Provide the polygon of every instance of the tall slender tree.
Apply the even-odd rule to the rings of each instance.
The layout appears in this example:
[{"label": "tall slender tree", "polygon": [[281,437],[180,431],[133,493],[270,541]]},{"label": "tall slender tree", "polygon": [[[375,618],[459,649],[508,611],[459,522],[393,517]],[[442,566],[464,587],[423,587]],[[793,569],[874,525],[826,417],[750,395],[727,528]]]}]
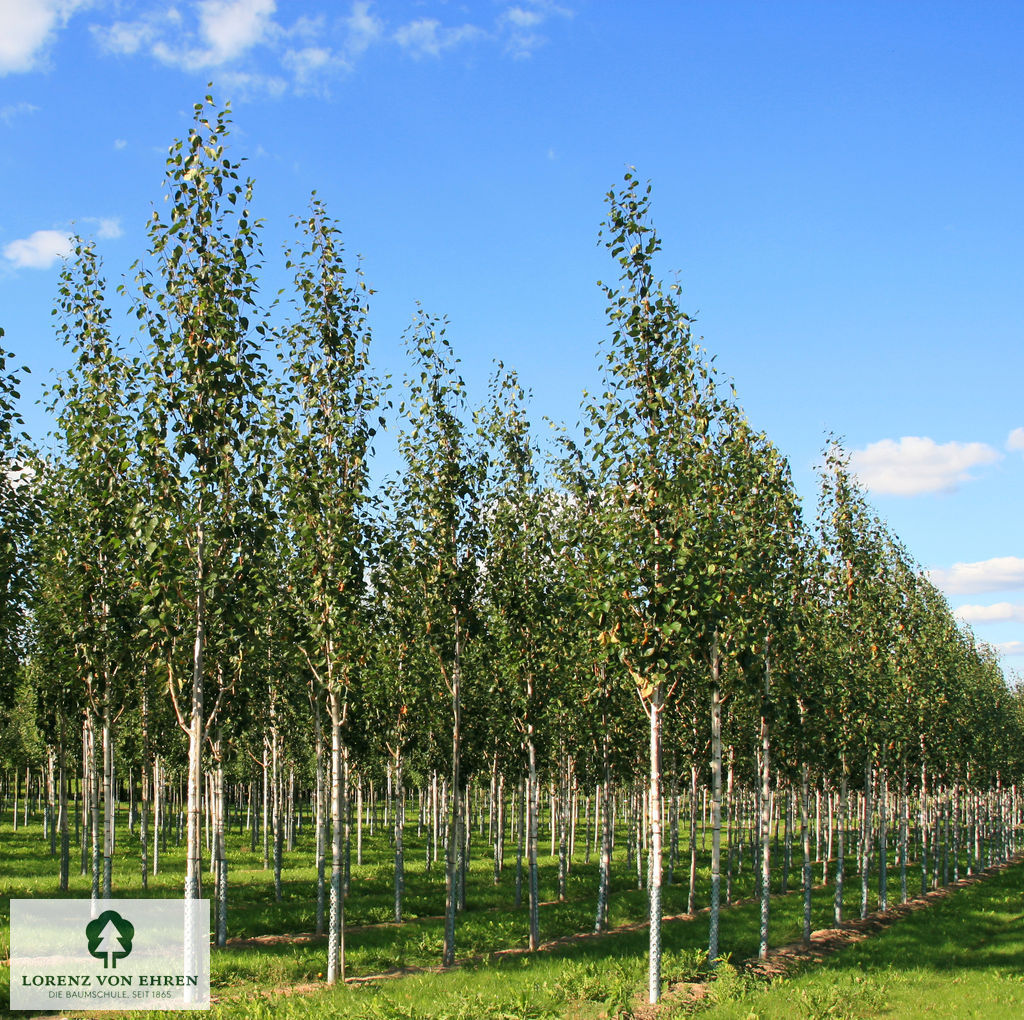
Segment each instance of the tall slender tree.
[{"label": "tall slender tree", "polygon": [[76,359],[71,369],[53,385],[51,410],[56,412],[63,463],[57,468],[63,476],[66,549],[59,550],[67,571],[78,579],[78,612],[72,626],[72,641],[86,689],[92,730],[99,735],[102,752],[101,793],[103,820],[101,895],[110,897],[114,842],[115,727],[139,667],[138,622],[140,599],[134,579],[138,552],[133,527],[137,497],[137,466],[130,460],[139,392],[138,364],[128,359],[111,332],[104,278],[93,245],[79,242],[61,274],[59,332]]},{"label": "tall slender tree", "polygon": [[293,600],[304,634],[299,643],[315,684],[327,699],[331,754],[330,809],[332,837],[327,981],[344,980],[344,833],[346,809],[344,736],[350,690],[367,655],[366,573],[369,568],[368,511],[371,442],[382,424],[383,387],[369,370],[370,333],[366,322],[368,289],[358,273],[348,273],[340,232],[315,195],[308,216],[302,223],[303,247],[292,255],[299,315],[288,333],[284,359],[296,406],[285,408],[282,418],[284,489],[288,534],[294,544]]},{"label": "tall slender tree", "polygon": [[[493,447],[486,521],[483,595],[489,640],[494,652],[495,692],[508,707],[525,756],[527,881],[529,908],[529,946],[532,952],[540,947],[537,833],[539,797],[538,741],[546,709],[562,699],[558,681],[565,680],[571,663],[581,652],[569,585],[565,547],[568,540],[566,501],[540,485],[539,452],[535,449],[517,376],[499,366],[484,427]],[[578,700],[574,699],[574,716],[578,722],[582,714]]]},{"label": "tall slender tree", "polygon": [[421,635],[450,704],[450,812],[446,850],[446,900],[442,965],[454,965],[458,870],[465,834],[463,821],[464,777],[462,773],[464,689],[471,642],[478,629],[480,568],[484,553],[483,495],[486,478],[486,451],[476,435],[468,432],[465,385],[458,371],[443,323],[423,316],[409,332],[407,344],[414,364],[413,375],[406,380],[406,395],[401,411],[406,423],[398,442],[406,466],[394,498],[394,513],[402,517],[409,536],[412,563],[421,610]]},{"label": "tall slender tree", "polygon": [[604,637],[615,644],[619,659],[632,679],[649,723],[650,905],[649,1001],[658,1002],[661,982],[662,790],[662,721],[664,709],[696,654],[692,624],[709,603],[722,601],[713,577],[720,564],[708,552],[706,538],[714,534],[719,515],[702,501],[715,484],[707,473],[719,434],[728,431],[727,404],[718,394],[713,372],[691,337],[690,319],[676,304],[676,284],[666,289],[654,277],[653,260],[661,245],[649,221],[650,190],[628,172],[621,192],[608,195],[609,214],[604,229],[605,244],[620,268],[620,287],[605,286],[612,336],[608,342],[603,397],[586,406],[585,438],[601,494],[616,511],[608,516],[608,564],[618,596]]},{"label": "tall slender tree", "polygon": [[[251,215],[252,181],[240,179],[240,166],[226,157],[224,145],[229,131],[229,113],[208,97],[194,108],[194,122],[187,139],[175,141],[169,152],[165,185],[170,208],[166,219],[154,210],[148,230],[152,263],[137,263],[135,310],[148,338],[147,384],[138,443],[149,492],[139,511],[139,529],[149,554],[145,619],[154,637],[160,639],[168,686],[181,728],[188,736],[186,899],[199,898],[201,869],[201,814],[203,750],[231,687],[222,681],[231,674],[211,654],[211,640],[227,642],[238,619],[218,611],[238,570],[245,569],[250,540],[261,541],[262,492],[267,482],[265,451],[266,365],[261,355],[265,329],[257,306],[258,224]],[[191,644],[190,669],[180,672],[180,648]]]},{"label": "tall slender tree", "polygon": [[[25,605],[32,582],[30,543],[36,517],[36,488],[30,484],[29,458],[27,447],[28,435],[20,431],[24,423],[18,408],[20,376],[7,365],[14,354],[0,345],[0,708],[9,707],[13,699],[26,630]],[[5,334],[0,327],[0,342]]]}]

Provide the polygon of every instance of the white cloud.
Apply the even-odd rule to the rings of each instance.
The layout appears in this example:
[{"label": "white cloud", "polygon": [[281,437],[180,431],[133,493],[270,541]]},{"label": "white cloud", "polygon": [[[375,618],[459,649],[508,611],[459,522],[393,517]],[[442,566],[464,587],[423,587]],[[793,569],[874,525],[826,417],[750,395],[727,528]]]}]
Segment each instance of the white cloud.
[{"label": "white cloud", "polygon": [[97,236],[102,239],[115,239],[121,237],[123,232],[119,220],[115,218],[101,218],[98,222]]},{"label": "white cloud", "polygon": [[1020,641],[1011,641],[1000,643],[995,645],[996,650],[1001,654],[1007,656],[1024,655],[1024,642]]},{"label": "white cloud", "polygon": [[327,21],[324,14],[314,16],[302,15],[289,27],[278,26],[277,34],[283,39],[288,40],[303,40],[311,44],[323,40],[327,31]]},{"label": "white cloud", "polygon": [[346,52],[352,57],[356,57],[362,54],[370,45],[381,37],[383,32],[383,22],[378,18],[370,13],[370,2],[355,2],[352,6],[350,15],[344,20],[347,32],[346,45]]},{"label": "white cloud", "polygon": [[928,575],[934,584],[951,594],[966,594],[1024,588],[1024,558],[1011,556],[1007,556],[971,563],[956,563],[950,568],[933,568],[928,571]]},{"label": "white cloud", "polygon": [[499,31],[504,35],[504,51],[516,59],[524,59],[532,56],[535,51],[548,42],[548,37],[539,31],[540,27],[553,16],[568,18],[573,15],[571,10],[546,0],[526,0],[526,2],[508,7],[503,11],[498,20]]},{"label": "white cloud", "polygon": [[[388,41],[414,58],[437,57],[458,47],[485,40],[514,57],[527,57],[548,40],[539,30],[554,19],[572,17],[572,11],[550,0],[522,0],[502,6],[489,30],[476,24],[446,25],[434,17],[419,17],[397,27],[387,25],[370,0],[351,0],[343,14],[292,15],[291,21],[282,21],[294,7],[271,0],[189,0],[179,6],[153,7],[133,19],[93,25],[92,32],[102,50],[110,54],[147,56],[166,65],[193,72],[218,69],[217,84],[228,82],[239,91],[277,95],[291,87],[298,91],[325,90],[332,77],[352,71],[359,58],[373,46]],[[63,0],[75,3],[92,3],[96,0]]]},{"label": "white cloud", "polygon": [[197,17],[193,27],[189,29],[180,10],[174,6],[151,11],[132,21],[119,21],[107,26],[94,25],[91,30],[103,50],[109,53],[130,55],[145,51],[162,63],[191,70],[217,67],[237,61],[258,46],[276,39],[282,31],[273,18],[276,8],[275,0],[200,0],[191,7]]},{"label": "white cloud", "polygon": [[199,5],[200,34],[208,48],[202,58],[204,65],[219,65],[235,59],[245,52],[266,39],[273,26],[272,16],[276,7],[274,0],[203,0]]},{"label": "white cloud", "polygon": [[108,53],[132,55],[142,52],[168,66],[206,73],[212,68],[218,68],[217,83],[241,94],[281,95],[290,83],[305,91],[314,80],[349,67],[348,59],[362,53],[381,32],[381,23],[370,12],[370,3],[354,3],[349,16],[342,21],[346,38],[331,39],[325,17],[301,15],[288,27],[276,21],[277,0],[198,0],[181,9],[173,7],[151,11],[132,21],[120,21],[108,26],[93,26],[92,30],[101,47]]},{"label": "white cloud", "polygon": [[160,22],[166,19],[151,15],[145,18],[130,22],[120,21],[108,26],[93,25],[90,30],[103,51],[108,53],[128,55],[134,54],[144,47],[149,45],[157,38],[161,31]]},{"label": "white cloud", "polygon": [[530,57],[540,48],[548,42],[547,37],[539,33],[513,32],[505,44],[505,52],[516,59],[525,59]]},{"label": "white cloud", "polygon": [[71,15],[89,0],[0,0],[0,75],[13,72],[26,72],[38,67],[58,30],[64,27]]},{"label": "white cloud", "polygon": [[1002,455],[988,444],[951,442],[940,445],[928,437],[905,436],[899,440],[885,439],[853,452],[850,458],[851,467],[866,488],[879,494],[912,495],[930,492],[952,492],[960,483],[972,480],[971,468],[999,460]]},{"label": "white cloud", "polygon": [[957,608],[954,613],[968,623],[1005,622],[1011,621],[1024,622],[1024,605],[1004,602],[987,605],[964,605]]},{"label": "white cloud", "polygon": [[545,14],[535,9],[527,9],[520,7],[511,7],[506,10],[504,16],[508,22],[520,28],[531,28],[542,23],[545,19]]},{"label": "white cloud", "polygon": [[19,103],[7,105],[0,108],[0,120],[9,125],[17,118],[21,116],[26,116],[38,111],[39,107],[27,102],[19,102]]},{"label": "white cloud", "polygon": [[245,96],[267,95],[278,98],[288,90],[288,81],[277,75],[243,71],[224,71],[217,74],[217,85],[225,89],[228,98],[237,98]]},{"label": "white cloud", "polygon": [[396,30],[394,38],[398,45],[418,59],[424,56],[439,57],[442,52],[466,42],[471,42],[486,35],[479,27],[467,24],[457,27],[443,27],[436,19],[424,18],[410,22]]},{"label": "white cloud", "polygon": [[1005,444],[1007,449],[1013,451],[1024,451],[1024,428],[1019,427],[1012,430],[1008,436]]},{"label": "white cloud", "polygon": [[350,69],[348,61],[328,48],[313,45],[286,51],[282,58],[282,64],[291,73],[295,89],[300,92],[318,91],[322,89],[327,75],[333,71],[342,71]]},{"label": "white cloud", "polygon": [[312,73],[329,65],[332,60],[332,55],[330,50],[323,47],[311,46],[298,50],[290,50],[286,52],[282,61],[301,77],[307,77]]},{"label": "white cloud", "polygon": [[27,238],[15,240],[4,246],[3,255],[17,268],[26,268],[47,269],[58,259],[66,257],[72,251],[72,239],[67,233],[55,230],[38,230]]},{"label": "white cloud", "polygon": [[123,150],[128,144],[126,140],[118,138],[113,142],[115,150]]}]

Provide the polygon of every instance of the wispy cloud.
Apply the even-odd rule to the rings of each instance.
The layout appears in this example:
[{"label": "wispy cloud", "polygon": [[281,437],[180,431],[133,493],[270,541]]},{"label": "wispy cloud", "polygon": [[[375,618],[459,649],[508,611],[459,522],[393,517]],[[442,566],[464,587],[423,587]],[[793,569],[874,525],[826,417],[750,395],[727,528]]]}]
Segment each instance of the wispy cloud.
[{"label": "wispy cloud", "polygon": [[239,60],[255,48],[278,37],[280,30],[273,18],[276,8],[275,0],[200,0],[187,9],[188,17],[175,7],[158,8],[144,13],[134,20],[93,25],[91,30],[102,50],[107,53],[130,55],[145,52],[163,63],[189,70],[200,70],[223,66]]},{"label": "wispy cloud", "polygon": [[76,10],[84,6],[90,0],[0,0],[0,75],[36,70],[44,64],[47,52],[59,30],[63,28]]},{"label": "wispy cloud", "polygon": [[179,66],[187,70],[204,70],[223,66],[238,60],[273,36],[277,27],[272,18],[277,7],[273,0],[201,0],[195,7],[198,22],[195,29],[184,33],[174,40],[160,39],[153,44],[152,52],[155,57],[168,65]]},{"label": "wispy cloud", "polygon": [[39,107],[27,102],[19,102],[19,103],[7,105],[0,107],[0,119],[4,124],[9,125],[15,120],[20,117],[29,115],[38,111]]},{"label": "wispy cloud", "polygon": [[549,37],[541,31],[543,25],[553,18],[570,18],[573,12],[569,8],[544,0],[524,0],[524,2],[506,7],[498,18],[498,31],[503,40],[504,51],[515,59],[524,59],[532,56],[536,50],[548,43]]},{"label": "wispy cloud", "polygon": [[851,467],[864,486],[875,493],[907,496],[933,492],[950,492],[974,477],[970,472],[972,468],[1000,460],[1001,454],[988,444],[977,442],[951,442],[940,444],[927,437],[905,436],[898,440],[886,439],[870,444],[862,450],[853,451],[850,458]]},{"label": "wispy cloud", "polygon": [[970,563],[957,563],[949,568],[933,568],[927,573],[934,584],[951,594],[967,594],[1024,588],[1024,557],[1006,556]]},{"label": "wispy cloud", "polygon": [[56,230],[37,230],[28,237],[10,242],[3,247],[3,256],[16,268],[48,269],[59,259],[66,257],[72,251],[72,239],[68,233]]},{"label": "wispy cloud", "polygon": [[302,92],[326,92],[328,83],[352,71],[370,48],[388,46],[416,59],[437,58],[470,44],[487,44],[515,58],[527,57],[549,40],[544,33],[554,20],[572,17],[571,9],[548,0],[522,0],[504,5],[485,23],[445,24],[440,17],[426,15],[398,24],[388,24],[371,0],[354,0],[343,14],[287,17],[294,7],[271,0],[187,0],[176,6],[151,7],[134,18],[94,24],[91,30],[102,52],[123,56],[142,55],[187,72],[217,72],[217,81],[245,91],[277,94],[289,88]]},{"label": "wispy cloud", "polygon": [[289,49],[282,55],[282,65],[289,74],[294,91],[300,93],[327,94],[329,84],[337,75],[351,71],[353,66],[345,51],[319,45],[310,45],[299,48]]},{"label": "wispy cloud", "polygon": [[1019,427],[1012,430],[1008,436],[1005,445],[1007,450],[1014,451],[1020,451],[1024,452],[1024,427]]},{"label": "wispy cloud", "polygon": [[173,7],[168,9],[148,12],[138,19],[131,21],[117,21],[109,25],[95,24],[89,27],[102,52],[111,54],[132,55],[142,50],[147,50],[165,34],[180,27],[182,20],[179,12]]},{"label": "wispy cloud", "polygon": [[394,34],[394,39],[401,48],[417,59],[426,56],[437,58],[445,51],[466,43],[476,41],[487,35],[479,26],[469,24],[453,27],[442,26],[440,22],[431,18],[422,18],[410,22],[398,28]]},{"label": "wispy cloud", "polygon": [[1024,655],[1024,641],[1015,640],[1007,642],[999,643],[994,646],[999,653],[1005,656],[1009,656]]},{"label": "wispy cloud", "polygon": [[346,30],[345,49],[346,53],[351,59],[361,55],[374,43],[382,38],[384,31],[384,22],[371,12],[371,4],[367,2],[358,2],[353,4],[349,16],[343,21]]},{"label": "wispy cloud", "polygon": [[272,73],[267,74],[256,71],[236,70],[231,69],[219,72],[217,76],[217,84],[225,89],[225,94],[231,98],[247,98],[257,96],[279,97],[288,91],[289,82],[284,76]]},{"label": "wispy cloud", "polygon": [[97,224],[96,234],[99,239],[115,239],[121,237],[123,233],[119,219],[115,218],[101,218],[97,219],[90,219],[89,222],[93,222]]},{"label": "wispy cloud", "polygon": [[975,623],[1002,622],[1024,622],[1024,605],[1005,602],[1001,602],[989,605],[964,605],[957,608],[954,613],[966,622]]},{"label": "wispy cloud", "polygon": [[504,14],[505,20],[510,24],[520,28],[527,29],[532,28],[542,23],[545,19],[545,15],[536,9],[528,9],[521,7],[515,6],[507,9]]},{"label": "wispy cloud", "polygon": [[285,53],[283,59],[284,64],[292,70],[298,80],[307,80],[317,72],[322,70],[330,64],[334,58],[330,49],[319,46],[310,46],[295,50],[290,50]]},{"label": "wispy cloud", "polygon": [[363,0],[353,3],[346,16],[331,23],[323,16],[300,16],[290,23],[282,23],[276,0],[199,0],[183,7],[160,8],[143,13],[137,19],[92,26],[93,34],[103,52],[124,55],[146,54],[161,63],[189,72],[217,71],[217,82],[238,92],[279,95],[291,86],[302,92],[333,75],[351,70],[353,61],[383,35],[383,22],[372,13],[372,4]]}]

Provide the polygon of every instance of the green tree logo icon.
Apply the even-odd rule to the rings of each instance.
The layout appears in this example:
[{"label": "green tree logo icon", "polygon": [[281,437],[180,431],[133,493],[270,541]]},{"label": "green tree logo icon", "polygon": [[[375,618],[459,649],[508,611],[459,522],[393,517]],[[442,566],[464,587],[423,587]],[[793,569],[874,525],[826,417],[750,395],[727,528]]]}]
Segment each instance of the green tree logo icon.
[{"label": "green tree logo icon", "polygon": [[92,956],[104,960],[104,968],[116,968],[116,961],[128,956],[132,950],[132,940],[135,930],[132,924],[115,911],[109,910],[104,912],[85,926],[89,952]]}]

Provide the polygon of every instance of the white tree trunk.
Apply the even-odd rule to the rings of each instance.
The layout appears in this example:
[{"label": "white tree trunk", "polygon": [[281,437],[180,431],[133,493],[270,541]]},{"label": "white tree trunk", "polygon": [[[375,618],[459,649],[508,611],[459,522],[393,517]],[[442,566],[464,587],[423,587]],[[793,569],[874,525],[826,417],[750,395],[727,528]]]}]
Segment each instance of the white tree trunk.
[{"label": "white tree trunk", "polygon": [[343,867],[342,766],[341,721],[341,697],[338,691],[329,691],[329,702],[331,733],[331,797],[332,857],[328,935],[327,984],[334,984],[345,980]]},{"label": "white tree trunk", "polygon": [[[721,700],[718,682],[719,664],[716,637],[712,657],[711,722],[712,746],[712,830],[711,891],[709,925],[709,963],[714,967],[719,957],[719,936],[721,885],[721,814],[722,778],[721,709]],[[691,804],[691,891],[689,913],[693,911],[693,873],[695,836],[692,821],[694,808]],[[696,771],[694,768],[691,780],[691,800],[696,792]]]},{"label": "white tree trunk", "polygon": [[650,746],[649,750],[650,766],[650,809],[649,895],[649,1003],[656,1004],[660,998],[662,949],[662,827],[661,786],[661,714],[663,703],[663,689],[658,684],[652,693],[650,704]]},{"label": "white tree trunk", "polygon": [[186,854],[185,899],[192,900],[201,898],[201,838],[202,756],[204,736],[204,661],[206,629],[204,546],[203,524],[197,526],[197,597],[195,621],[195,637],[193,651],[192,686],[189,732]]}]

